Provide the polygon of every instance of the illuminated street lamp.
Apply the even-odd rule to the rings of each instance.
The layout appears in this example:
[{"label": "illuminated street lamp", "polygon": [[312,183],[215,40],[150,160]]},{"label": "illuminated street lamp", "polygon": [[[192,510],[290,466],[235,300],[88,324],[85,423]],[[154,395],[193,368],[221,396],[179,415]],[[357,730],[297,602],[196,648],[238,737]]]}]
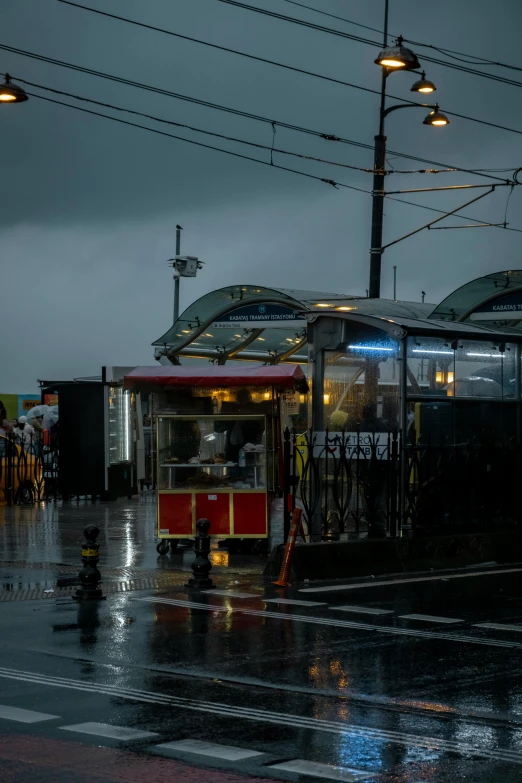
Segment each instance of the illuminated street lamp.
[{"label": "illuminated street lamp", "polygon": [[5,104],[10,103],[20,103],[28,100],[28,97],[24,90],[19,86],[11,82],[11,78],[9,74],[5,74],[5,81],[0,87],[0,102]]},{"label": "illuminated street lamp", "polygon": [[[379,122],[379,133],[375,136],[372,217],[370,259],[369,298],[380,298],[381,277],[382,247],[386,150],[385,119],[390,112],[404,108],[422,107],[432,109],[422,123],[436,128],[450,124],[448,117],[440,111],[438,104],[434,105],[413,103],[408,103],[386,107],[386,87],[388,75],[395,71],[402,70],[418,72],[420,64],[415,53],[403,45],[403,38],[399,37],[394,46],[388,47],[388,20],[389,0],[385,1],[384,46],[375,61],[382,69],[382,80]],[[411,86],[411,91],[422,94],[429,94],[436,90],[435,84],[426,78],[423,71],[421,77]]]}]

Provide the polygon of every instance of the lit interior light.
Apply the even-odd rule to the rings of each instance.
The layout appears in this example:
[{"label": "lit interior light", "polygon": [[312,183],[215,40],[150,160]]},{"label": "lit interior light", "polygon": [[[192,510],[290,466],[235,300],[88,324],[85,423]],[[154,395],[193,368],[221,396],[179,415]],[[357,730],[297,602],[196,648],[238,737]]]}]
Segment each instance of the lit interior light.
[{"label": "lit interior light", "polygon": [[300,394],[299,396],[299,400],[300,404],[304,404],[305,402],[305,396],[304,394]]},{"label": "lit interior light", "polygon": [[453,356],[454,352],[452,351],[437,350],[423,349],[413,349],[412,352],[415,353],[421,353],[439,355],[449,355]]},{"label": "lit interior light", "polygon": [[323,396],[325,406],[326,404],[327,406],[330,402],[330,394],[324,394]]},{"label": "lit interior light", "polygon": [[207,333],[203,336],[211,338],[214,336],[209,333]]},{"label": "lit interior light", "polygon": [[268,391],[264,393],[264,399],[266,400],[270,400],[271,396],[271,392]]},{"label": "lit interior light", "polygon": [[189,334],[191,333],[190,330],[182,330],[183,334]]},{"label": "lit interior light", "polygon": [[370,351],[377,351],[381,352],[384,351],[391,352],[395,349],[388,347],[377,346],[363,345],[349,345],[348,348],[353,350]]},{"label": "lit interior light", "polygon": [[503,359],[505,354],[501,353],[495,354],[483,353],[479,353],[469,352],[465,355],[473,357],[488,358],[498,358]]},{"label": "lit interior light", "polygon": [[445,382],[444,381],[443,372],[439,371],[437,371],[436,374],[436,382],[439,383]]},{"label": "lit interior light", "polygon": [[334,308],[338,311],[350,311],[355,309],[354,307],[348,306],[341,306]]},{"label": "lit interior light", "polygon": [[260,341],[265,341],[265,338],[259,337],[256,339]]},{"label": "lit interior light", "polygon": [[316,303],[315,306],[317,307],[328,308],[333,307],[333,305],[328,303]]},{"label": "lit interior light", "polygon": [[449,371],[447,375],[448,383],[453,383],[454,379],[454,372]]}]

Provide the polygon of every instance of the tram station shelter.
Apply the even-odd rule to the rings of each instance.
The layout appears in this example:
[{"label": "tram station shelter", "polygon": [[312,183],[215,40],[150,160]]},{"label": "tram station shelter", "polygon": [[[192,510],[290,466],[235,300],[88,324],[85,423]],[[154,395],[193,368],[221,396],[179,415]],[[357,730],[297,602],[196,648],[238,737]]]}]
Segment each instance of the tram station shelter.
[{"label": "tram station shelter", "polygon": [[[307,377],[309,394],[299,396],[298,412],[280,420],[295,430],[293,455],[303,452],[299,438],[307,438],[306,457],[296,468],[300,475],[299,493],[310,525],[312,543],[295,549],[295,577],[326,578],[354,573],[384,573],[416,567],[444,567],[455,563],[456,551],[464,564],[522,557],[522,537],[518,532],[522,518],[522,484],[519,479],[522,462],[522,270],[508,270],[476,278],[453,292],[439,304],[373,299],[336,293],[280,289],[249,285],[228,286],[207,294],[190,305],[171,328],[154,343],[157,360],[163,364],[183,364],[190,359],[216,363],[300,364]],[[361,432],[383,444],[379,465],[364,460],[359,447]],[[335,461],[327,439],[332,435],[356,442],[356,448]],[[316,454],[317,441],[326,447]],[[444,554],[434,560],[433,552]]]},{"label": "tram station shelter", "polygon": [[518,434],[522,396],[520,378],[522,332],[522,269],[489,274],[463,285],[439,304],[373,299],[339,294],[244,285],[230,286],[211,292],[190,305],[171,328],[154,343],[157,359],[162,363],[182,363],[187,358],[223,363],[245,361],[269,364],[290,363],[303,365],[311,387],[309,424],[315,431],[349,429],[376,419],[390,429],[397,428],[405,438],[414,426],[418,437],[446,437],[455,441],[476,437],[486,430],[502,439]]}]

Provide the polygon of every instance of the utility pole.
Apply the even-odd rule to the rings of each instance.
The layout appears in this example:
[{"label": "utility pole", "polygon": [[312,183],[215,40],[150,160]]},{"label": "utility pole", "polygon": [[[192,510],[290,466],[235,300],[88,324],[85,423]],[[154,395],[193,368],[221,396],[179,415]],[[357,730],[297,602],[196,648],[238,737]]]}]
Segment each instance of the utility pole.
[{"label": "utility pole", "polygon": [[[375,138],[373,189],[371,236],[370,263],[369,298],[380,298],[381,265],[382,259],[382,246],[385,168],[386,150],[386,137],[384,133],[387,70],[383,67],[382,72],[380,109],[379,118],[379,131]],[[384,29],[383,50],[387,49],[388,41],[389,0],[385,0],[385,10]]]},{"label": "utility pole", "polygon": [[[174,265],[174,310],[173,314],[174,318],[173,323],[175,324],[179,317],[180,280],[180,274]],[[181,242],[181,234],[182,228],[180,225],[176,225],[176,257],[180,256]]]}]

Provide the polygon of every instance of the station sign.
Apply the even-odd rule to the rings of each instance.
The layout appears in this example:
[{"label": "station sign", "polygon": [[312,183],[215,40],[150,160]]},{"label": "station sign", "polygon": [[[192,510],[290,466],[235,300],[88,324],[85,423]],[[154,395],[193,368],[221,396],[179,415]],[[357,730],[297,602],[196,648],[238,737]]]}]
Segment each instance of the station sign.
[{"label": "station sign", "polygon": [[485,321],[485,320],[492,321],[522,320],[522,289],[512,291],[479,306],[470,316],[470,320]]},{"label": "station sign", "polygon": [[236,328],[240,327],[260,329],[281,327],[286,328],[298,327],[302,328],[306,323],[304,316],[294,308],[276,303],[262,303],[254,304],[250,303],[236,308],[220,317],[218,321],[213,322],[213,328]]}]

